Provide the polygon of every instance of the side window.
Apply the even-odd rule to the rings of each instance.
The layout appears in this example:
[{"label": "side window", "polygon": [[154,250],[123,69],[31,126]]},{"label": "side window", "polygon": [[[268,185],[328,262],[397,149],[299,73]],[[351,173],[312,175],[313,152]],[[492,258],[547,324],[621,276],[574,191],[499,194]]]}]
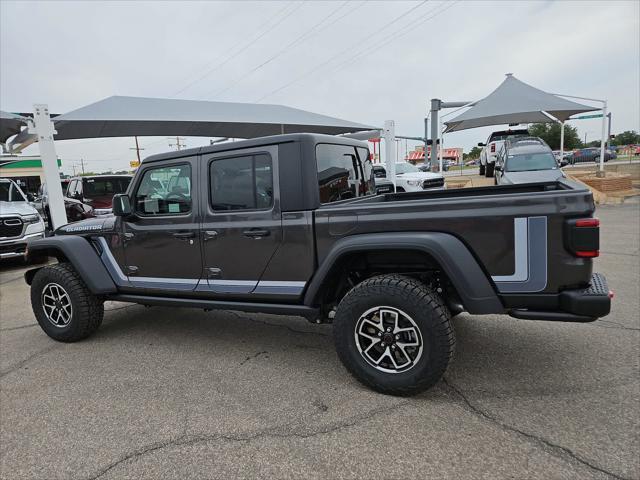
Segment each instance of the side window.
[{"label": "side window", "polygon": [[374,182],[371,174],[372,166],[367,158],[368,152],[365,148],[358,152],[355,147],[346,145],[318,144],[316,148],[316,157],[320,198],[321,203],[329,203],[374,193]]},{"label": "side window", "polygon": [[66,195],[68,197],[73,197],[75,192],[75,187],[77,183],[77,180],[72,180],[69,185],[67,190]]},{"label": "side window", "polygon": [[212,160],[210,167],[210,194],[212,209],[217,210],[238,210],[269,209],[273,204],[273,172],[271,156],[265,154],[252,155]]},{"label": "side window", "polygon": [[154,168],[150,168],[145,171],[134,197],[134,208],[139,214],[148,216],[181,214],[190,213],[192,204],[191,189],[191,167],[187,164]]}]

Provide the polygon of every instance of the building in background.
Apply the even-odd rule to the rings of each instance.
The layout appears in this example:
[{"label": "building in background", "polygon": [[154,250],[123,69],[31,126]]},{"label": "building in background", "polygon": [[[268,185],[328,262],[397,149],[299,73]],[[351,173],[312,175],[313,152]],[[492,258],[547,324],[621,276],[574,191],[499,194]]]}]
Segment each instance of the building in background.
[{"label": "building in background", "polygon": [[[458,147],[446,148],[442,151],[443,162],[445,160],[449,161],[453,165],[458,165],[462,161],[463,155],[463,149]],[[408,152],[405,160],[413,164],[420,163],[424,163],[425,160],[424,155],[424,145],[419,145],[412,151]],[[430,160],[431,154],[431,146],[428,146],[428,150],[427,154],[428,160]]]},{"label": "building in background", "polygon": [[[25,193],[29,193],[36,194],[40,186],[44,181],[44,174],[40,157],[36,156],[1,155],[0,158],[0,177],[5,178],[9,178],[15,181]],[[60,169],[62,162],[58,158],[58,166]]]}]

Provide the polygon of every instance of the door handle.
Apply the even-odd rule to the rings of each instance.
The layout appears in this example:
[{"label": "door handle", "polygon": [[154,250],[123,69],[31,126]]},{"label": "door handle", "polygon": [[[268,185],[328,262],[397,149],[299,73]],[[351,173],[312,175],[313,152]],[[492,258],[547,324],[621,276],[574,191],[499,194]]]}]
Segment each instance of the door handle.
[{"label": "door handle", "polygon": [[174,237],[181,240],[186,240],[195,238],[195,232],[178,232],[173,234]]},{"label": "door handle", "polygon": [[270,235],[270,231],[269,230],[257,229],[249,229],[251,230],[247,230],[243,231],[243,235],[247,237],[253,238],[257,238],[269,236]]},{"label": "door handle", "polygon": [[204,241],[213,240],[217,238],[218,234],[219,233],[215,230],[208,230],[204,232]]}]

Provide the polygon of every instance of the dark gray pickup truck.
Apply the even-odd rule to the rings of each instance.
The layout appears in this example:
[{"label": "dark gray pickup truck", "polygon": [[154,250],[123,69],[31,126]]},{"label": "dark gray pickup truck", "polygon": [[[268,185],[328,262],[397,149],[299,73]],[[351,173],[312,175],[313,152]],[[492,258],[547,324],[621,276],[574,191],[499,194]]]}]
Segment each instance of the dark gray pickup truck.
[{"label": "dark gray pickup truck", "polygon": [[337,353],[348,370],[361,382],[379,391],[406,396],[429,388],[441,378],[452,356],[455,342],[452,317],[464,310],[472,314],[508,314],[519,319],[588,322],[609,314],[611,296],[603,276],[592,272],[592,258],[599,254],[599,228],[590,191],[567,181],[535,184],[376,195],[367,144],[334,136],[298,134],[255,139],[152,156],[143,161],[126,194],[114,196],[113,217],[81,221],[58,228],[53,236],[29,243],[29,257],[54,256],[59,263],[26,272],[34,313],[42,329],[56,341],[79,341],[96,331],[102,322],[104,300],[303,316],[316,323],[332,322]]}]

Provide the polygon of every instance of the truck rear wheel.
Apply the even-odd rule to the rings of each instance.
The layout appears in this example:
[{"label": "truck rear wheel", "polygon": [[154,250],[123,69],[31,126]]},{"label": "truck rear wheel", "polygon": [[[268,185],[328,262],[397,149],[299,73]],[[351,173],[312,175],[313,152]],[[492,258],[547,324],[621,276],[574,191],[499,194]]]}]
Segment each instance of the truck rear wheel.
[{"label": "truck rear wheel", "polygon": [[486,167],[484,164],[480,164],[479,169],[479,175],[481,176],[485,175],[485,171]]},{"label": "truck rear wheel", "polygon": [[381,275],[366,280],[355,287],[343,298],[338,307],[333,325],[334,339],[338,356],[348,371],[360,382],[377,391],[388,394],[407,396],[416,394],[430,388],[442,378],[453,355],[455,340],[450,313],[439,295],[417,280],[399,275]]},{"label": "truck rear wheel", "polygon": [[104,314],[104,308],[103,301],[91,293],[81,278],[69,263],[61,263],[42,268],[35,274],[31,287],[31,302],[34,313],[39,324],[46,334],[55,340],[65,342],[75,342],[88,337],[98,329],[102,322]]},{"label": "truck rear wheel", "polygon": [[487,163],[486,168],[485,176],[488,178],[494,176],[494,171],[495,163]]}]

